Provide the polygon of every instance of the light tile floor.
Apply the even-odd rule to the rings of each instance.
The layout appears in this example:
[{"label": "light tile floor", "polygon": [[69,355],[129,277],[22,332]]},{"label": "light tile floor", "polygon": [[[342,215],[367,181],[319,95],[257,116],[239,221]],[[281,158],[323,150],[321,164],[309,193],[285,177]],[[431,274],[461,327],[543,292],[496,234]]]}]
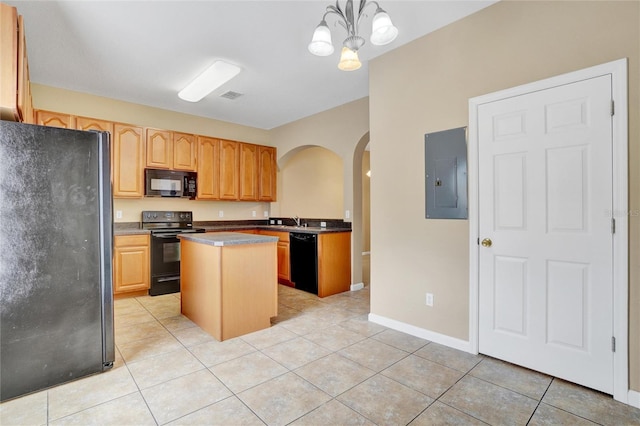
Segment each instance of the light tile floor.
[{"label": "light tile floor", "polygon": [[494,359],[462,352],[368,322],[369,288],[320,299],[310,294],[279,286],[279,315],[271,328],[220,343],[179,313],[179,294],[118,300],[115,304],[117,359],[113,370],[0,404],[0,425],[68,424],[73,425],[147,425],[165,424],[180,425],[374,425],[491,424],[497,425],[590,424],[623,425],[640,424],[640,410],[613,401],[611,397]]}]

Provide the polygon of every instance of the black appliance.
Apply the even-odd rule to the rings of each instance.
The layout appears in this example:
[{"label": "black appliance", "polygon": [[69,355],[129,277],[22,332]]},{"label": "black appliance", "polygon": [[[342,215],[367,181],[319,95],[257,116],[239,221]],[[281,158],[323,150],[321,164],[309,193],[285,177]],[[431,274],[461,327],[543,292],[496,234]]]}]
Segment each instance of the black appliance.
[{"label": "black appliance", "polygon": [[192,221],[192,212],[176,211],[142,211],[142,228],[151,231],[151,271],[149,295],[154,296],[179,292],[180,288],[180,241],[178,235],[184,233],[200,233],[206,230],[199,228],[193,228]]},{"label": "black appliance", "polygon": [[179,197],[195,199],[197,192],[197,172],[178,171],[157,169],[145,169],[145,196],[160,197]]},{"label": "black appliance", "polygon": [[110,142],[108,133],[72,130],[0,121],[0,253],[0,397],[2,401],[110,369],[115,359],[113,317],[112,271],[112,212],[110,178]]},{"label": "black appliance", "polygon": [[290,232],[290,254],[291,280],[294,284],[296,289],[306,291],[318,295],[318,272],[317,239],[317,234]]}]

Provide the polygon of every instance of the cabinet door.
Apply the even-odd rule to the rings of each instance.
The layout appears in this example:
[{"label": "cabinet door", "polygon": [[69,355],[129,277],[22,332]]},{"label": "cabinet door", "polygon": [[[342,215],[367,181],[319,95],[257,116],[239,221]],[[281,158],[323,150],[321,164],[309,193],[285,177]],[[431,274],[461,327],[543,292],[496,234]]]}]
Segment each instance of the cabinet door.
[{"label": "cabinet door", "polygon": [[25,33],[23,17],[21,14],[18,18],[18,45],[17,94],[17,109],[20,116],[20,121],[29,123],[33,121],[30,117],[32,113],[32,105],[30,87]]},{"label": "cabinet door", "polygon": [[0,119],[14,121],[18,121],[19,117],[17,109],[17,104],[16,93],[18,78],[18,33],[17,28],[18,16],[16,8],[0,2],[0,56],[2,59],[0,62]]},{"label": "cabinet door", "polygon": [[258,196],[258,146],[252,144],[240,143],[240,159],[239,172],[240,176],[239,199],[246,201],[252,201],[257,200]]},{"label": "cabinet door", "polygon": [[53,127],[66,128],[71,129],[75,129],[75,117],[68,114],[65,114],[41,110],[36,112],[36,124],[41,125]]},{"label": "cabinet door", "polygon": [[84,117],[76,117],[75,124],[76,129],[85,131],[90,130],[103,131],[108,132],[113,136],[113,123],[107,121]]},{"label": "cabinet door", "polygon": [[239,143],[237,142],[225,140],[220,140],[220,199],[225,200],[238,200],[239,182],[239,161],[240,157],[239,152]]},{"label": "cabinet door", "polygon": [[149,235],[138,235],[134,236],[114,236],[114,261],[113,265],[114,291],[115,294],[133,291],[147,290],[150,286],[149,239]]},{"label": "cabinet door", "polygon": [[318,297],[324,297],[350,290],[351,280],[351,232],[345,232],[343,233],[320,233],[318,240]]},{"label": "cabinet door", "polygon": [[144,196],[144,177],[143,162],[144,150],[143,129],[139,127],[116,123],[114,129],[112,145],[113,153],[113,196],[116,198],[140,198]]},{"label": "cabinet door", "polygon": [[197,199],[206,200],[218,200],[220,193],[219,163],[220,159],[220,141],[213,138],[198,136],[197,141],[198,146],[197,177]]},{"label": "cabinet door", "polygon": [[258,201],[276,201],[277,174],[276,151],[276,147],[259,146],[259,150],[258,154],[259,158],[258,173]]},{"label": "cabinet door", "polygon": [[168,131],[148,128],[146,130],[146,166],[150,168],[165,169],[171,169],[173,166],[173,145],[172,132]]},{"label": "cabinet door", "polygon": [[279,241],[277,245],[278,269],[278,278],[279,282],[287,284],[290,283],[290,243],[288,242]]},{"label": "cabinet door", "polygon": [[195,135],[173,132],[173,169],[175,170],[196,171],[196,140]]}]

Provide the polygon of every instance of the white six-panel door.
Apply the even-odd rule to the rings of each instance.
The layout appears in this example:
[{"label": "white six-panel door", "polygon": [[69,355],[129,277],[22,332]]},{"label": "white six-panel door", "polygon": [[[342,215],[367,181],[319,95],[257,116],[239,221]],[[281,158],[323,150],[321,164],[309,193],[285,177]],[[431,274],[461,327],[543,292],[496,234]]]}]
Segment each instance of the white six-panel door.
[{"label": "white six-panel door", "polygon": [[484,243],[479,252],[479,352],[609,393],[613,393],[613,354],[611,345],[613,330],[612,156],[611,75],[606,75],[480,105],[478,109],[478,232]]}]

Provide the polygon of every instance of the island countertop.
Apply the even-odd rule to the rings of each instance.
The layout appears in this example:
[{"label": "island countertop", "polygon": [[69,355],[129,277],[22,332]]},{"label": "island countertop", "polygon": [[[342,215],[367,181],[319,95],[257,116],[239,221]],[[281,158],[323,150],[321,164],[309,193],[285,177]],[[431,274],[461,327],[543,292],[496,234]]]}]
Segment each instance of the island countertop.
[{"label": "island countertop", "polygon": [[215,233],[198,233],[182,234],[178,235],[178,238],[203,244],[215,246],[224,246],[250,244],[254,244],[274,242],[278,242],[278,237],[253,234],[249,234],[230,232],[219,232]]}]

